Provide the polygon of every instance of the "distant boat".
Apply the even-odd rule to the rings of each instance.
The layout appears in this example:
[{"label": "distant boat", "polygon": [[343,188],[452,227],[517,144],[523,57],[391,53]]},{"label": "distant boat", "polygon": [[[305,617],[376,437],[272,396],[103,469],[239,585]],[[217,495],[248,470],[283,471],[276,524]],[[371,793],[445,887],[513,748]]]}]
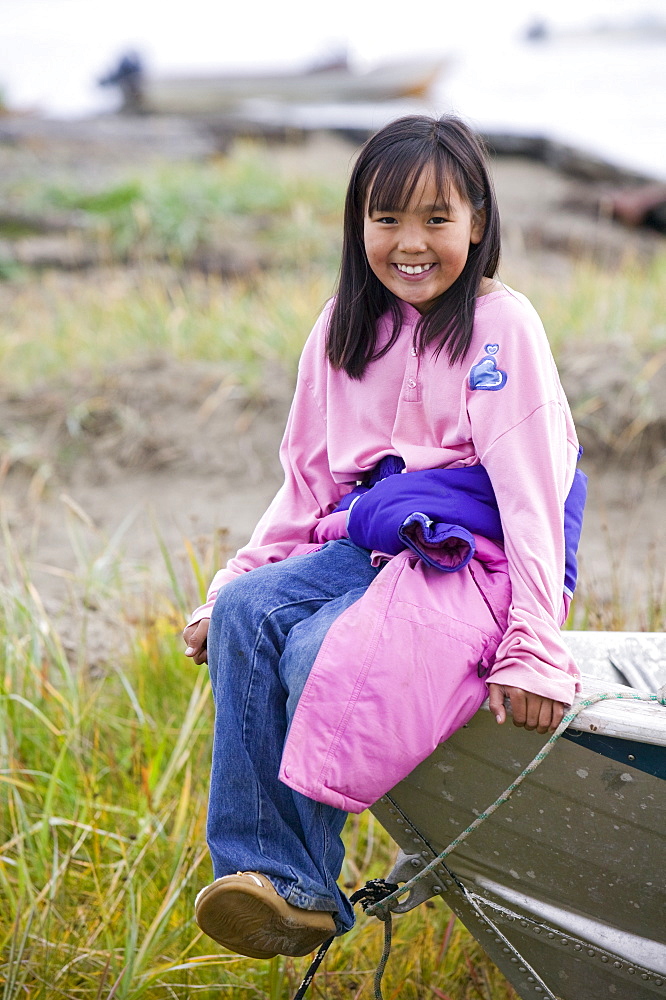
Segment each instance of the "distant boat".
[{"label": "distant boat", "polygon": [[580,42],[587,44],[598,42],[631,43],[638,42],[663,43],[666,38],[666,20],[658,14],[646,13],[617,19],[608,18],[595,20],[581,27],[565,28],[554,27],[545,19],[537,18],[528,25],[524,33],[525,40],[529,42]]},{"label": "distant boat", "polygon": [[[666,996],[666,885],[663,872],[666,847],[666,708],[656,702],[611,700],[597,703],[581,712],[541,766],[445,860],[393,908],[402,913],[433,895],[440,895],[475,936],[523,1000],[550,995],[562,1000],[657,1000]],[[483,709],[371,809],[403,851],[387,880],[406,883],[495,800],[523,769],[547,739],[507,725],[497,726],[489,711]],[[662,633],[563,633],[583,674],[583,699],[599,692],[618,691],[631,697],[631,687],[647,693],[666,689],[666,636]],[[496,930],[479,917],[478,908],[490,917]],[[534,972],[543,980],[550,994],[537,982]]]},{"label": "distant boat", "polygon": [[208,114],[235,110],[245,101],[258,98],[287,103],[307,103],[374,102],[410,97],[425,97],[435,81],[447,66],[449,59],[422,57],[383,63],[365,72],[351,70],[345,63],[299,72],[269,73],[242,73],[154,76],[147,73],[135,62],[124,59],[116,70],[100,81],[104,85],[118,85],[123,92],[126,110],[173,114]]}]

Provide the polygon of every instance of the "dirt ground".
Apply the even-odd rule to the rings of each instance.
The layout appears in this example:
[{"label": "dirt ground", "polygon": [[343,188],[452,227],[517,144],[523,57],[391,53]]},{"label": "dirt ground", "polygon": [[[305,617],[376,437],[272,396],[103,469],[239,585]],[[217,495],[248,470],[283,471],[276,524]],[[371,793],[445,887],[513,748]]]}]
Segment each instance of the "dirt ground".
[{"label": "dirt ground", "polygon": [[[225,387],[224,367],[191,362],[186,368],[163,357],[137,365],[133,362],[110,369],[95,384],[79,373],[22,394],[0,393],[0,430],[5,440],[30,442],[28,458],[0,454],[0,512],[9,528],[9,538],[24,561],[49,613],[57,620],[66,645],[75,649],[80,621],[72,625],[72,614],[85,618],[89,662],[102,661],[118,648],[117,581],[140,609],[151,591],[170,588],[161,542],[186,580],[187,540],[205,557],[216,537],[228,553],[244,542],[281,482],[277,451],[292,391],[287,378],[273,384],[262,400],[248,399],[238,387]],[[590,494],[581,553],[581,572],[586,592],[599,601],[624,606],[621,616],[633,627],[643,627],[650,594],[663,593],[664,493],[664,413],[646,447],[626,450],[621,463],[611,460],[595,428],[585,426],[581,435],[588,450],[583,464],[590,477]],[[626,247],[627,234],[603,219],[591,219],[563,209],[572,183],[538,164],[506,159],[496,165],[496,180],[504,219],[506,257],[524,268],[546,268],[555,275],[575,265],[575,246],[610,257]],[[346,169],[351,148],[328,138],[310,149],[314,169]],[[65,421],[74,401],[95,399],[83,429],[73,441]],[[613,420],[612,403],[626,374],[611,352],[607,353],[608,422]],[[562,377],[574,390],[594,362],[580,354],[565,361]],[[637,234],[637,253],[646,249]],[[281,155],[304,155],[286,148]]]}]

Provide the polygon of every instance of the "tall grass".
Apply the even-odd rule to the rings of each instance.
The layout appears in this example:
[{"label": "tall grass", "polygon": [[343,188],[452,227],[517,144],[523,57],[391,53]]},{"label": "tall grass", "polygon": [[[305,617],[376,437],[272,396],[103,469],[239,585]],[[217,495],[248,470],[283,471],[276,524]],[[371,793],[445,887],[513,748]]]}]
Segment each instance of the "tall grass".
[{"label": "tall grass", "polygon": [[24,389],[41,380],[81,369],[98,372],[115,363],[159,353],[181,361],[202,360],[225,364],[236,379],[249,386],[258,384],[276,367],[293,373],[301,348],[314,318],[329,296],[333,279],[321,274],[299,275],[270,273],[258,279],[228,281],[196,274],[186,276],[168,269],[132,271],[117,269],[99,272],[83,280],[51,273],[39,285],[19,283],[0,292],[5,304],[0,319],[0,383],[15,389]]},{"label": "tall grass", "polygon": [[544,322],[552,348],[556,356],[564,350],[575,351],[577,345],[589,348],[592,344],[600,349],[612,342],[617,346],[623,341],[633,349],[649,353],[666,349],[666,253],[662,253],[647,261],[628,257],[612,270],[600,266],[591,259],[581,259],[564,274],[554,279],[551,275],[509,266],[507,279],[532,299]]},{"label": "tall grass", "polygon": [[[292,996],[308,962],[280,958],[265,963],[229,955],[202,936],[192,921],[194,895],[211,877],[204,830],[212,717],[207,671],[185,662],[179,637],[180,612],[168,607],[146,615],[134,635],[131,654],[95,676],[70,661],[7,537],[6,585],[0,591],[2,658],[0,707],[0,995],[4,999],[66,997],[129,1000],[221,995],[280,999]],[[393,957],[386,983],[386,997],[507,998],[514,994],[444,906],[422,907],[397,921]],[[381,952],[382,929],[378,922],[361,917],[356,928],[333,946],[312,997],[371,997],[373,970]],[[347,830],[348,855],[342,876],[348,886],[387,873],[394,849],[370,816],[352,819]]]},{"label": "tall grass", "polygon": [[[21,389],[38,380],[82,367],[100,370],[114,362],[151,353],[162,353],[181,360],[207,360],[226,363],[244,380],[255,381],[275,363],[293,372],[301,347],[314,319],[334,288],[334,268],[274,269],[234,280],[145,266],[136,269],[108,268],[83,277],[50,273],[38,281],[20,281],[0,285],[0,381]],[[656,356],[656,365],[666,346],[666,256],[639,270],[630,265],[611,276],[591,263],[580,265],[565,287],[530,276],[520,286],[536,303],[556,354],[575,354],[577,344],[587,350],[593,345],[617,352],[624,342],[627,353]]]},{"label": "tall grass", "polygon": [[[0,591],[0,995],[4,999],[70,997],[85,1000],[188,998],[219,992],[229,996],[289,1000],[304,973],[308,961],[283,959],[261,962],[229,955],[201,936],[192,920],[194,894],[212,878],[205,842],[205,814],[212,717],[206,667],[197,668],[184,659],[179,635],[183,604],[190,604],[206,573],[193,550],[189,549],[190,577],[170,604],[148,602],[133,629],[130,653],[112,658],[103,672],[86,670],[85,646],[69,658],[6,534],[5,582]],[[446,907],[438,901],[396,919],[393,950],[385,982],[385,996],[415,1000],[430,996],[446,1000],[508,1000],[515,994]],[[355,929],[333,946],[311,996],[371,998],[373,973],[382,948],[382,926],[361,916]],[[395,852],[388,838],[368,814],[350,819],[346,832],[347,857],[341,878],[349,889],[388,872]],[[127,631],[130,623],[119,616],[117,629]]]},{"label": "tall grass", "polygon": [[17,183],[5,187],[4,196],[33,216],[49,215],[69,224],[97,243],[100,261],[143,262],[154,257],[178,265],[185,263],[196,251],[222,242],[242,256],[243,244],[250,238],[288,267],[316,259],[318,264],[335,254],[339,240],[339,216],[344,180],[328,179],[291,165],[289,170],[282,168],[279,159],[254,145],[238,143],[231,156],[207,162],[151,165],[132,172],[109,186],[94,186],[88,178],[55,186],[47,182]]}]

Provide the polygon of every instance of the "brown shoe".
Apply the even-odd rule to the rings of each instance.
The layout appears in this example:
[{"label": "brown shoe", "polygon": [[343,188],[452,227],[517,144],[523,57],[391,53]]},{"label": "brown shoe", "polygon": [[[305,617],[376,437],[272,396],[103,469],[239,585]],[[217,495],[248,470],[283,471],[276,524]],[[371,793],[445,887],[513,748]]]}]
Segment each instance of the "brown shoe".
[{"label": "brown shoe", "polygon": [[331,912],[306,910],[292,905],[281,897],[266,876],[253,872],[240,872],[217,879],[201,890],[195,899],[195,921],[208,936],[231,951],[248,957],[267,959],[280,955],[300,957],[308,954],[337,932]]}]

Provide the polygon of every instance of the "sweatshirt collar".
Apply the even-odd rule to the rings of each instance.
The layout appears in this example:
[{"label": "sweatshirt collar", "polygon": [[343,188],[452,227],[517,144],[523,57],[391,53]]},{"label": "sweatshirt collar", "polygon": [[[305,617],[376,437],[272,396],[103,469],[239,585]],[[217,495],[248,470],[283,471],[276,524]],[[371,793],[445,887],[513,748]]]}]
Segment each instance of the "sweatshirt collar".
[{"label": "sweatshirt collar", "polygon": [[404,323],[410,326],[415,327],[421,317],[421,315],[415,307],[403,300],[398,300]]}]

